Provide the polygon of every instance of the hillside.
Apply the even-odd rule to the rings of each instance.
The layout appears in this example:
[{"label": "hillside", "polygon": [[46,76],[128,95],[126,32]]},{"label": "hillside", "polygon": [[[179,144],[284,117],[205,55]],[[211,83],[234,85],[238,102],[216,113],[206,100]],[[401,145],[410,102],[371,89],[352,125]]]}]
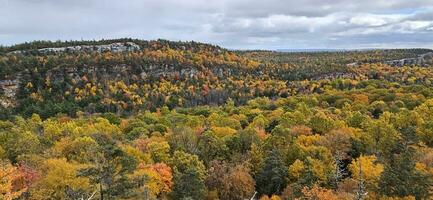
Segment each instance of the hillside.
[{"label": "hillside", "polygon": [[150,41],[120,39],[103,41],[35,42],[1,48],[0,63],[0,183],[0,199],[183,199],[274,199],[315,199],[324,200],[385,199],[402,200],[431,198],[433,185],[433,78],[432,51],[427,49],[403,49],[360,51],[291,53],[267,51],[233,51],[212,45],[194,42]]},{"label": "hillside", "polygon": [[[365,69],[394,60],[415,57],[431,51],[426,49],[390,50],[302,53],[285,53],[261,51],[235,52],[211,45],[194,42],[173,42],[164,40],[150,41],[127,39],[94,41],[46,42],[42,41],[20,44],[14,46],[2,48],[0,60],[0,101],[3,113],[20,114],[28,116],[36,112],[45,118],[61,113],[75,116],[77,111],[82,111],[87,113],[106,112],[128,115],[141,110],[154,110],[163,106],[171,108],[201,105],[222,105],[230,98],[237,105],[245,104],[248,100],[258,97],[268,97],[272,99],[291,96],[301,93],[320,92],[320,88],[312,89],[305,85],[304,79],[319,82],[324,80],[333,81],[337,79],[352,79],[364,81],[377,78],[400,79],[399,83],[406,84],[405,79],[412,78],[399,73],[402,69],[390,68],[393,72],[390,76],[378,77]],[[429,80],[430,68],[408,67],[408,71],[421,71],[428,74],[416,82]],[[430,62],[422,62],[422,67]]]}]

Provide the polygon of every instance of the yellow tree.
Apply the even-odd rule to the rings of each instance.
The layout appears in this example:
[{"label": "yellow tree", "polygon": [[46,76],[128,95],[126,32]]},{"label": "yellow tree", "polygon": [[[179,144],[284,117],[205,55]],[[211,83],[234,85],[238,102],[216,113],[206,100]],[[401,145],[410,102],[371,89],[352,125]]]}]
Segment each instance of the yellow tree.
[{"label": "yellow tree", "polygon": [[90,184],[90,180],[85,177],[81,177],[77,176],[78,170],[83,169],[85,165],[67,162],[65,158],[59,159],[49,159],[44,162],[42,168],[43,173],[45,176],[40,179],[36,184],[34,188],[32,188],[31,193],[33,199],[67,199],[72,197],[68,196],[67,191],[71,195],[75,195],[79,196],[83,195],[87,195],[93,192]]},{"label": "yellow tree", "polygon": [[367,186],[375,188],[376,187],[377,187],[380,176],[384,169],[383,165],[378,163],[376,163],[376,157],[373,155],[369,156],[361,156],[357,159],[352,161],[353,162],[349,165],[349,169],[354,179],[359,181],[361,179],[359,166],[361,166],[362,173],[362,177],[366,182]]},{"label": "yellow tree", "polygon": [[8,162],[2,161],[0,161],[0,199],[5,200],[10,200],[15,199],[21,196],[27,189],[27,187],[17,187],[16,184],[17,180],[21,178],[23,175],[16,167],[12,165]]},{"label": "yellow tree", "polygon": [[329,190],[325,188],[320,187],[316,185],[315,184],[312,188],[304,187],[302,190],[303,198],[301,199],[316,200],[338,200],[339,198],[334,194],[332,190]]}]

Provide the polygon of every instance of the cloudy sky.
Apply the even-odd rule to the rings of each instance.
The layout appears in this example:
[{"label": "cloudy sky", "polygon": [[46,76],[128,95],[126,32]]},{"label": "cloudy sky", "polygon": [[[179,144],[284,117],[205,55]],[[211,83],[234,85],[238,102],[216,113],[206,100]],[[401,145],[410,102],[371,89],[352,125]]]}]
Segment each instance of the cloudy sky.
[{"label": "cloudy sky", "polygon": [[362,48],[389,48],[422,47],[433,48],[433,0],[0,0],[0,45],[8,45],[35,40],[72,40],[128,37],[146,39],[192,40],[211,43],[234,49],[267,49]]}]

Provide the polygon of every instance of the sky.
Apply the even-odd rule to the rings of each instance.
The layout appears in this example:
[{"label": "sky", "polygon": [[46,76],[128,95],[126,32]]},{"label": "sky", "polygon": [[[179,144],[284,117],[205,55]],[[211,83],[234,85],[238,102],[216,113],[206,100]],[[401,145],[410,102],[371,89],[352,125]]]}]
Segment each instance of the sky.
[{"label": "sky", "polygon": [[39,40],[82,40],[125,38],[123,37],[151,40],[158,38],[179,41],[195,41],[215,44],[230,49],[351,49],[378,48],[433,48],[433,0],[0,0],[0,45],[11,45],[28,41]]}]

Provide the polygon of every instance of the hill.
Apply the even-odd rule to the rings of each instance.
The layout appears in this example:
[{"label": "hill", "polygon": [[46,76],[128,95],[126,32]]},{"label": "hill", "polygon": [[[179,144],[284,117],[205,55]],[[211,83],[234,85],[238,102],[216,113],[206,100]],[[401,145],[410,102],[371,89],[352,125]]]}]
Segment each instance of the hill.
[{"label": "hill", "polygon": [[392,199],[396,200],[431,199],[433,192],[433,80],[432,51],[428,49],[408,49],[326,52],[233,51],[212,45],[194,42],[151,41],[121,39],[117,40],[52,42],[41,41],[0,48],[0,199],[213,199],[258,199],[262,200],[299,199],[340,200],[363,199]]},{"label": "hill", "polygon": [[351,63],[376,63],[417,56],[430,51],[425,49],[324,52],[308,53],[310,52],[289,53],[258,51],[230,51],[217,46],[194,42],[175,42],[163,40],[149,41],[126,39],[117,40],[52,42],[42,41],[21,44],[2,48],[0,59],[0,84],[1,104],[8,113],[22,114],[27,117],[36,112],[45,118],[62,112],[74,117],[78,110],[89,113],[102,112],[112,112],[120,114],[130,114],[142,109],[155,109],[164,106],[171,108],[201,105],[223,105],[229,98],[238,105],[245,104],[248,100],[258,97],[267,97],[271,98],[284,97],[306,92],[304,88],[298,86],[298,81],[363,77],[358,68],[348,67]]}]

